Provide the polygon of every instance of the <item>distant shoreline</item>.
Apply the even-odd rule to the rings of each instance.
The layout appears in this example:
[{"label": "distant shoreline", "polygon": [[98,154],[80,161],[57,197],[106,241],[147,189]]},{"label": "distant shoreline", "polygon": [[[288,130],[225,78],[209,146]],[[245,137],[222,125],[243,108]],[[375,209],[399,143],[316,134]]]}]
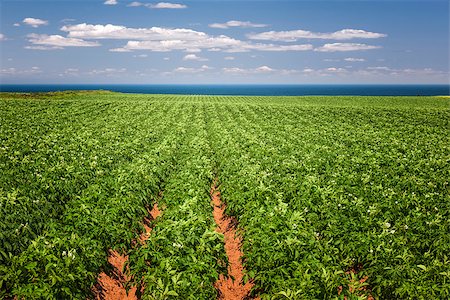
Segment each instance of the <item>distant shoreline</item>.
[{"label": "distant shoreline", "polygon": [[320,84],[292,85],[231,84],[223,85],[199,85],[177,84],[172,85],[166,84],[153,84],[149,85],[139,84],[4,84],[0,86],[0,92],[44,92],[67,91],[94,90],[102,90],[126,93],[153,94],[176,94],[217,95],[270,96],[310,96],[314,95],[321,96],[429,96],[446,96],[450,95],[450,85],[440,84],[415,85],[379,84],[330,85]]}]

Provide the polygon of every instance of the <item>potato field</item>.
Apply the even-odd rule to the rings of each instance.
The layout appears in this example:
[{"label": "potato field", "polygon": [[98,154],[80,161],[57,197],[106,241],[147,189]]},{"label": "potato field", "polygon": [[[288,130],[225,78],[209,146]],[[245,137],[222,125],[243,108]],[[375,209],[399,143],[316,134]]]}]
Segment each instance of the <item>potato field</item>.
[{"label": "potato field", "polygon": [[[101,91],[24,94],[0,93],[0,299],[109,299],[98,278],[101,271],[113,278],[116,271],[107,258],[114,251],[126,257],[121,283],[127,291],[134,289],[138,299],[450,299],[450,134],[450,99],[441,97],[305,97],[205,96],[124,94]],[[243,279],[236,284],[249,288],[242,296],[230,297],[219,288],[218,279],[227,277],[231,282],[240,281],[230,271],[231,260],[223,238],[230,227],[239,237]],[[223,207],[228,223],[220,230],[214,210]],[[152,218],[148,211],[157,204],[161,211],[160,217]],[[145,241],[139,241],[147,226],[152,229]],[[211,204],[217,190],[223,204]]]}]

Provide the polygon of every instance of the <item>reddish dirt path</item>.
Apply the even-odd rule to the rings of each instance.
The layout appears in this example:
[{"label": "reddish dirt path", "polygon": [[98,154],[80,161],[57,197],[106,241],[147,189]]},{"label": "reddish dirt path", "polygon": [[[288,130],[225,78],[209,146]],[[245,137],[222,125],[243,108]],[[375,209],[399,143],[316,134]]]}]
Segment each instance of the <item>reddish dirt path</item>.
[{"label": "reddish dirt path", "polygon": [[240,248],[242,241],[241,237],[237,234],[233,224],[237,221],[233,218],[226,216],[224,212],[226,207],[222,202],[220,197],[220,193],[217,189],[216,182],[214,182],[210,192],[213,206],[214,207],[213,214],[217,227],[216,231],[224,234],[224,245],[229,264],[228,269],[228,276],[226,277],[222,274],[220,275],[218,280],[214,285],[219,292],[219,299],[224,300],[242,300],[248,298],[250,291],[254,284],[250,281],[244,284],[243,279],[245,270],[242,264],[242,259],[243,253]]},{"label": "reddish dirt path", "polygon": [[[129,271],[124,267],[128,259],[128,255],[123,255],[115,251],[111,251],[108,260],[109,264],[113,267],[113,274],[109,275],[104,272],[100,273],[94,290],[95,300],[138,300],[136,293],[137,291],[136,287],[131,287],[127,294],[127,292],[124,285],[130,281]],[[155,203],[152,210],[149,212],[150,218],[145,217],[143,224],[145,232],[141,234],[137,242],[142,245],[149,237],[151,230],[150,221],[161,215],[161,212],[158,208],[157,204]]]},{"label": "reddish dirt path", "polygon": [[[359,273],[358,272],[362,269],[362,265],[360,265],[356,268],[354,268],[344,273],[350,276],[350,282],[348,286],[349,288],[349,292],[357,296],[361,296],[363,295],[358,295],[358,291],[362,291],[364,292],[368,290],[367,286],[363,286],[359,288],[356,290],[354,286],[356,282],[352,279],[354,274],[355,275]],[[365,283],[368,279],[368,276],[365,276],[357,281],[361,284]],[[366,299],[369,300],[375,300],[375,299],[369,292]],[[338,289],[338,295],[340,296],[343,290],[343,286],[339,286]],[[347,296],[344,296],[344,300],[347,300]]]}]

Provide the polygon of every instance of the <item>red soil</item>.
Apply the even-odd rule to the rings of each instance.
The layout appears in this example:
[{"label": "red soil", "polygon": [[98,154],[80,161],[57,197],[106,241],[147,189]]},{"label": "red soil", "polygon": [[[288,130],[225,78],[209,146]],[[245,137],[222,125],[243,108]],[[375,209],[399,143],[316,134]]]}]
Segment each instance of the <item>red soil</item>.
[{"label": "red soil", "polygon": [[128,260],[128,256],[122,255],[115,251],[110,251],[110,254],[108,258],[108,262],[112,265],[114,270],[111,276],[108,275],[104,272],[100,273],[97,282],[101,286],[94,291],[96,300],[108,299],[109,300],[137,300],[136,292],[136,288],[133,287],[127,292],[124,286],[125,283],[129,281],[128,270],[124,270],[124,266],[126,261]]},{"label": "red soil", "polygon": [[151,218],[147,218],[147,216],[144,220],[143,225],[145,229],[145,232],[140,235],[139,240],[140,243],[143,244],[147,241],[150,235],[151,229],[149,225],[151,221],[155,219],[161,215],[161,212],[158,207],[157,203],[155,203],[153,207],[149,212]]},{"label": "red soil", "polygon": [[241,237],[237,234],[233,224],[237,223],[234,218],[228,217],[224,213],[226,206],[221,202],[220,193],[217,189],[214,183],[211,189],[211,194],[212,204],[214,208],[213,214],[217,227],[216,231],[224,234],[224,245],[229,264],[228,269],[228,276],[226,277],[222,274],[220,275],[218,280],[214,285],[219,292],[219,299],[224,300],[242,300],[247,298],[253,286],[251,280],[244,284],[243,279],[245,270],[242,264],[242,259],[243,253],[240,248],[242,243]]},{"label": "red soil", "polygon": [[[356,295],[358,294],[357,291],[366,291],[368,290],[367,286],[364,286],[357,289],[359,290],[355,290],[352,283],[354,283],[355,282],[351,279],[350,281],[351,281],[349,285],[349,292]],[[359,264],[358,269],[352,268],[351,270],[346,272],[347,275],[350,275],[350,279],[351,277],[352,279],[352,275],[356,275],[359,272],[357,271],[362,269],[362,265],[360,265]],[[363,283],[367,281],[368,277],[369,276],[364,276],[363,278],[359,279],[359,283]],[[338,295],[340,295],[341,294],[343,290],[343,286],[339,286],[338,289]],[[369,300],[374,300],[375,298],[371,295],[369,294],[366,299]],[[344,300],[347,300],[347,296],[344,296]]]},{"label": "red soil", "polygon": [[[94,290],[95,300],[138,300],[136,293],[137,291],[136,287],[131,287],[128,292],[125,288],[125,284],[130,281],[129,270],[125,268],[125,264],[128,260],[128,256],[120,254],[116,251],[111,251],[108,260],[109,264],[113,267],[113,272],[110,276],[104,272],[100,273]],[[161,215],[161,213],[156,203],[149,213],[151,218],[144,218],[144,224],[145,232],[141,234],[138,240],[139,244],[145,244],[145,242],[149,237],[152,228],[149,225],[151,220],[156,218]]]}]

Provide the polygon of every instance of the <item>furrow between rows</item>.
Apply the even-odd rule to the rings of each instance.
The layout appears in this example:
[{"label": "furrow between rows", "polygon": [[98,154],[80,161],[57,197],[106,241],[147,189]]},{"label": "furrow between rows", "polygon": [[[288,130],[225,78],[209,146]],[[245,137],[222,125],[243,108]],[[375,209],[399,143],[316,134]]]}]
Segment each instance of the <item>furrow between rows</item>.
[{"label": "furrow between rows", "polygon": [[252,280],[246,281],[244,280],[245,270],[242,261],[243,253],[241,249],[242,239],[238,232],[236,230],[236,219],[225,214],[226,205],[222,201],[217,185],[217,180],[215,180],[211,188],[211,203],[213,207],[213,214],[217,227],[216,231],[224,235],[224,246],[228,262],[227,276],[220,274],[218,279],[214,285],[219,294],[219,299],[224,300],[237,300],[248,299],[250,292],[254,285]]}]

